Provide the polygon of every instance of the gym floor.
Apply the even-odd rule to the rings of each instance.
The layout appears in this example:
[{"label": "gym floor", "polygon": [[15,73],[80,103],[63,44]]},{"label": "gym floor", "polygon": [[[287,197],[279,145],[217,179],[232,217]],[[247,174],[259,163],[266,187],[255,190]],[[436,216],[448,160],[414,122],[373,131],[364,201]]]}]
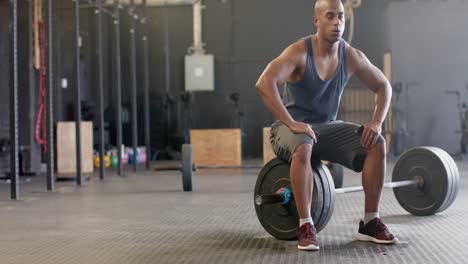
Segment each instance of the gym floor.
[{"label": "gym floor", "polygon": [[[461,173],[459,194],[452,206],[442,213],[428,217],[415,217],[403,210],[395,199],[391,189],[384,190],[381,205],[381,215],[391,230],[401,240],[395,245],[383,245],[354,241],[353,237],[363,210],[363,193],[338,194],[334,214],[330,222],[318,236],[321,248],[319,252],[304,252],[296,249],[296,241],[280,241],[266,233],[257,219],[253,204],[253,190],[259,169],[213,169],[196,171],[194,178],[194,192],[183,193],[180,173],[176,171],[141,171],[136,175],[127,170],[125,177],[119,177],[109,170],[105,182],[100,182],[97,172],[82,188],[76,188],[74,182],[58,182],[54,193],[45,192],[45,178],[41,176],[22,178],[22,201],[12,201],[7,198],[9,184],[0,183],[0,216],[0,264],[27,263],[113,263],[224,263],[450,263],[468,263],[468,238],[465,233],[468,228],[468,175],[468,162],[457,162]],[[360,184],[360,175],[345,169],[344,187]],[[391,178],[392,162],[389,162],[387,180]]]}]

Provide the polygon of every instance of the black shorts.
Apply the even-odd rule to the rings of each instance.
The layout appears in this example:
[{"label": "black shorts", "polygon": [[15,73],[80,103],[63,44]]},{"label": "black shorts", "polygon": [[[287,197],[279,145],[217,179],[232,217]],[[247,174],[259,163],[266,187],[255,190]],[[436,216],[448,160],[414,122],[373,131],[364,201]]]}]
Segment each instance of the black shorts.
[{"label": "black shorts", "polygon": [[[361,135],[357,132],[361,126],[353,123],[341,121],[334,121],[318,124],[310,124],[317,138],[317,143],[313,143],[312,138],[306,134],[299,134],[291,132],[286,126],[279,121],[272,123],[270,140],[273,151],[277,157],[286,161],[291,162],[293,154],[297,147],[303,144],[309,144],[313,145],[312,155],[312,159],[317,160],[326,160],[331,162],[340,164],[348,168],[357,172],[362,171],[366,156],[365,151],[361,144]],[[384,138],[380,135],[377,143],[384,143]]]}]

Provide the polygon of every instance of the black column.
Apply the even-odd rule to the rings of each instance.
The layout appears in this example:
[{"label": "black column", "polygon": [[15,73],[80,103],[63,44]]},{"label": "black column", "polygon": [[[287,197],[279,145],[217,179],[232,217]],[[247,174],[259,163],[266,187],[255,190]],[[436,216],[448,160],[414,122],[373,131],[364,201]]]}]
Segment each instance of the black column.
[{"label": "black column", "polygon": [[10,81],[10,170],[11,174],[10,195],[11,199],[15,200],[19,200],[19,170],[18,147],[19,143],[18,136],[18,0],[13,0],[12,3],[13,14],[12,29],[12,43],[11,47],[13,56],[11,56],[13,65],[11,73],[12,77]]},{"label": "black column", "polygon": [[144,71],[144,114],[145,120],[144,118],[145,134],[146,156],[146,169],[150,170],[150,120],[149,97],[150,97],[149,90],[149,59],[148,28],[147,5],[147,1],[143,0],[143,16],[142,20],[143,31],[143,35],[142,39],[143,43],[143,49]]},{"label": "black column", "polygon": [[54,176],[54,129],[53,106],[54,84],[54,79],[53,48],[53,0],[48,0],[48,68],[48,84],[49,88],[47,92],[47,106],[48,108],[46,112],[47,124],[47,191],[54,191],[55,174]]},{"label": "black column", "polygon": [[116,73],[117,82],[116,97],[116,134],[117,138],[118,160],[118,164],[117,171],[118,175],[122,175],[122,165],[121,161],[122,153],[122,118],[121,95],[121,59],[120,36],[120,13],[119,0],[114,0],[114,12],[115,18],[114,22],[115,30],[115,39]]},{"label": "black column", "polygon": [[104,178],[104,168],[105,170],[104,163],[104,108],[103,75],[103,51],[102,28],[102,12],[103,14],[102,2],[103,0],[98,0],[98,57],[99,63],[98,61],[99,73],[99,146],[100,168],[100,179],[103,180]]},{"label": "black column", "polygon": [[137,91],[136,72],[136,42],[135,21],[137,17],[134,11],[135,6],[134,6],[133,2],[129,12],[130,24],[130,48],[131,56],[130,54],[131,66],[131,78],[132,82],[131,91],[131,96],[132,118],[132,133],[133,155],[133,169],[135,173],[137,170],[137,164],[136,160],[138,137],[137,132],[138,134],[137,123],[137,96],[136,89]]},{"label": "black column", "polygon": [[75,34],[76,42],[76,88],[76,95],[75,100],[76,114],[75,118],[76,134],[76,170],[77,168],[76,182],[78,185],[82,185],[82,173],[81,150],[81,97],[81,74],[80,51],[80,45],[81,41],[80,36],[80,0],[75,0],[75,24],[76,36]]}]

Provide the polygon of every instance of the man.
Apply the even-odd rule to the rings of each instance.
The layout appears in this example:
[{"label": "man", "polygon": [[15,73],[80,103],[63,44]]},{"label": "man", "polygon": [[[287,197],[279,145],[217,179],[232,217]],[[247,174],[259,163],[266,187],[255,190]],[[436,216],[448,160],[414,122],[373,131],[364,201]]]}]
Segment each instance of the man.
[{"label": "man", "polygon": [[[315,5],[315,15],[313,19],[317,29],[316,34],[304,38],[287,47],[284,52],[267,66],[257,82],[256,86],[266,105],[278,120],[271,127],[271,141],[274,152],[279,158],[289,161],[291,165],[290,173],[292,189],[300,219],[298,235],[298,248],[302,250],[318,250],[319,246],[315,236],[315,230],[311,215],[313,180],[311,165],[311,159],[329,160],[358,172],[362,171],[362,180],[365,196],[365,208],[363,218],[360,222],[356,237],[358,240],[389,244],[397,241],[379,217],[378,207],[384,180],[386,167],[385,142],[381,134],[383,122],[388,111],[391,97],[391,87],[382,72],[372,64],[362,52],[352,47],[341,38],[345,27],[344,7],[340,0],[318,0]],[[358,125],[336,120],[337,113],[342,92],[347,81],[354,73],[364,84],[376,94],[376,105],[373,119],[362,126],[362,131]],[[279,95],[278,86],[286,83],[283,98]]]}]

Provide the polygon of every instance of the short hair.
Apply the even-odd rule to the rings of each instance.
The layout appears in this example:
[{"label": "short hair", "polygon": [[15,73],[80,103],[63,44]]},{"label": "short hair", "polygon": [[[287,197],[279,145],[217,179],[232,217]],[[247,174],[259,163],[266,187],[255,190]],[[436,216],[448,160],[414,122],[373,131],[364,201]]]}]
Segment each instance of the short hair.
[{"label": "short hair", "polygon": [[315,15],[318,15],[320,11],[324,11],[322,10],[324,9],[326,4],[328,4],[328,0],[317,0],[315,4],[314,9]]},{"label": "short hair", "polygon": [[[328,5],[328,2],[331,0],[317,0],[315,4],[314,9],[315,15],[316,15],[320,14],[318,13],[324,10]],[[341,3],[341,0],[340,1]]]}]

